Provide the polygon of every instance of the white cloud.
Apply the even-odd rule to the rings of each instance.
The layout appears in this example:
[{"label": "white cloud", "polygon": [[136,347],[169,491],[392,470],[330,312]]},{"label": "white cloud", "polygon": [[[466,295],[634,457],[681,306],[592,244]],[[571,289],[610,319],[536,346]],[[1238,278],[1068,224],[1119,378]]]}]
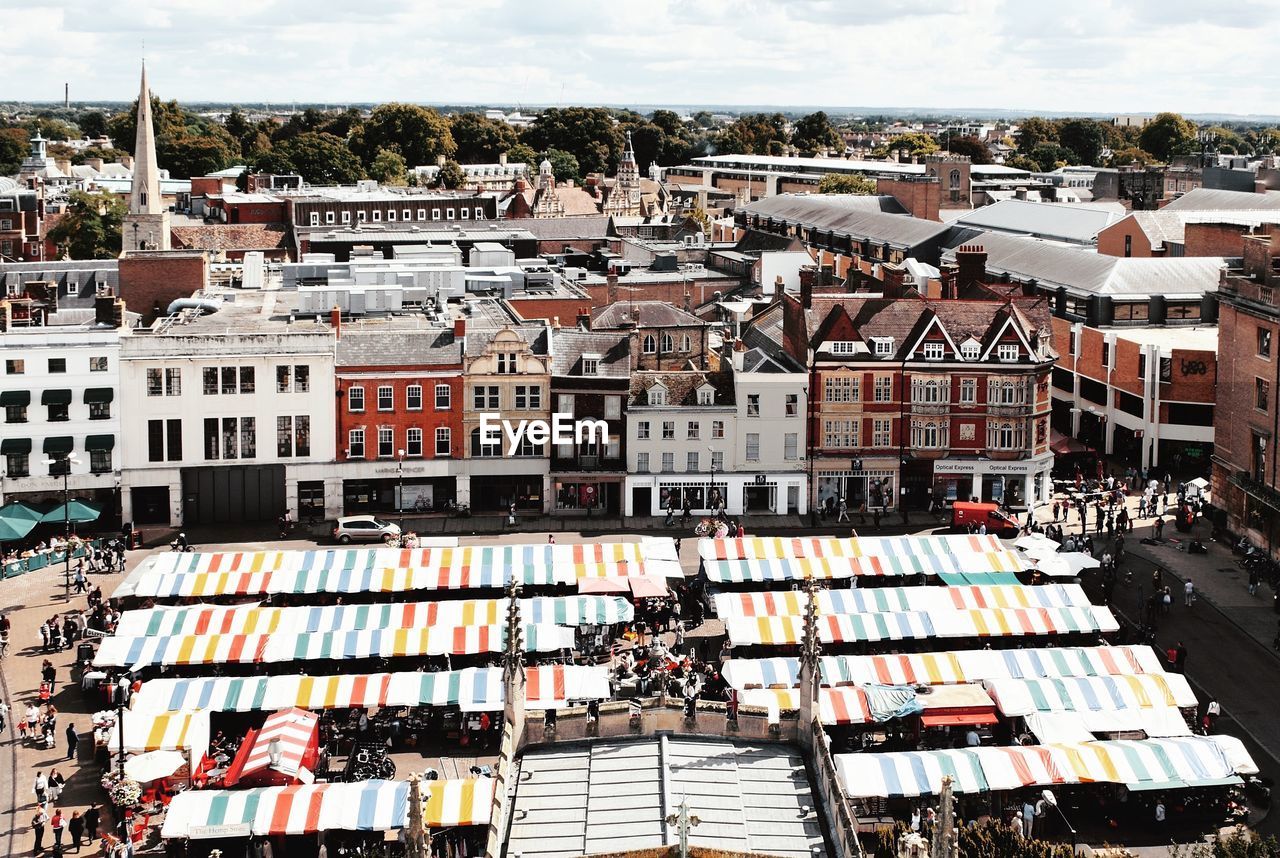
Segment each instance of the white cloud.
[{"label": "white cloud", "polygon": [[1266,39],[1280,21],[1280,4],[1243,1],[1228,16],[1197,0],[1077,0],[1068,7],[1025,0],[656,0],[644,3],[610,3],[597,0],[467,0],[373,0],[364,4],[318,0],[106,0],[96,3],[50,0],[35,7],[20,0],[0,0],[6,72],[0,98],[55,100],[68,80],[75,100],[126,100],[134,95],[143,42],[157,95],[184,100],[350,103],[393,100],[505,104],[577,103],[989,108],[1106,113],[1156,111],[1280,114],[1280,68],[1269,55]]}]

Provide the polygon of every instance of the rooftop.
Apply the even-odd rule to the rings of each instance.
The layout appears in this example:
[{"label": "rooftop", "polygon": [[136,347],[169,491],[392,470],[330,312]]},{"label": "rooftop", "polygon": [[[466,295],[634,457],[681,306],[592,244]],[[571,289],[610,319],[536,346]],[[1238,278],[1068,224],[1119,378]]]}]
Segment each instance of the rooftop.
[{"label": "rooftop", "polygon": [[1100,230],[1119,219],[1115,213],[1094,207],[1085,207],[1059,203],[1048,203],[1026,200],[1008,199],[964,213],[952,222],[958,225],[1008,233],[1030,235],[1084,244],[1092,242]]},{"label": "rooftop", "polygon": [[763,198],[737,210],[744,214],[847,236],[856,239],[868,239],[901,247],[912,247],[939,238],[951,229],[950,225],[911,217],[851,206],[844,195],[837,195],[831,199],[824,195],[783,194]]},{"label": "rooftop", "polygon": [[665,327],[705,327],[706,323],[700,318],[661,301],[640,301],[630,302],[620,301],[613,304],[594,310],[592,316],[592,328],[596,330],[620,329],[624,324],[629,322],[640,328]]},{"label": "rooftop", "polygon": [[1166,205],[1161,211],[1195,210],[1206,211],[1274,209],[1280,209],[1280,191],[1269,191],[1262,194],[1218,189],[1198,188],[1190,191]]},{"label": "rooftop", "polygon": [[1123,328],[1116,331],[1117,337],[1142,345],[1152,345],[1171,350],[1175,349],[1216,351],[1219,339],[1219,330],[1217,326],[1205,327],[1176,327],[1145,327]]}]

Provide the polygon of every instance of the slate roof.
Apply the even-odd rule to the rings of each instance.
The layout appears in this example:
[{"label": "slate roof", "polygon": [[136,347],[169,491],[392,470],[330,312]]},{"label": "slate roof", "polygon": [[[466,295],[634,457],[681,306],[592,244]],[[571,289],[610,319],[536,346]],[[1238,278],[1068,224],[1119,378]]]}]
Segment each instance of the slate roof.
[{"label": "slate roof", "polygon": [[468,329],[466,333],[466,350],[467,356],[475,356],[482,355],[495,336],[502,330],[510,330],[516,332],[530,347],[533,355],[547,355],[548,349],[547,331],[544,325],[535,325],[508,326],[504,328],[478,329]]},{"label": "slate roof", "polygon": [[1280,209],[1280,191],[1269,191],[1263,194],[1217,189],[1198,188],[1190,191],[1163,207],[1161,211],[1195,210],[1206,211],[1273,209]]},{"label": "slate roof", "polygon": [[552,374],[559,376],[582,376],[582,355],[587,354],[600,355],[600,361],[596,376],[615,378],[628,376],[630,371],[629,335],[625,333],[613,333],[562,329],[554,332],[552,339]]},{"label": "slate roof", "polygon": [[[1234,224],[1244,227],[1257,226],[1264,223],[1280,223],[1280,207],[1273,209],[1221,209],[1213,210],[1191,209],[1171,209],[1167,208],[1153,211],[1134,211],[1130,216],[1147,236],[1154,248],[1160,248],[1171,242],[1180,244],[1185,241],[1185,228],[1188,223],[1211,223]],[[1262,195],[1252,194],[1248,196],[1256,197]]]},{"label": "slate roof", "polygon": [[672,327],[706,327],[706,321],[662,301],[642,301],[628,302],[620,301],[593,311],[591,325],[593,330],[614,330],[622,328],[626,322],[631,321],[639,328]]},{"label": "slate roof", "polygon": [[847,195],[810,195],[782,194],[763,198],[737,210],[741,212],[801,226],[903,247],[912,247],[929,242],[948,232],[949,225],[902,215],[888,214],[878,210],[871,211],[849,205]]},{"label": "slate roof", "polygon": [[455,338],[452,328],[444,329],[438,327],[407,330],[351,331],[344,325],[341,337],[337,340],[336,361],[338,367],[385,366],[400,366],[404,367],[461,365],[460,345]]},{"label": "slate roof", "polygon": [[954,224],[1016,234],[1025,234],[1080,243],[1090,243],[1098,232],[1118,219],[1112,212],[1091,207],[1077,207],[1069,204],[1037,202],[1028,200],[1009,199],[973,210],[955,219]]},{"label": "slate roof", "polygon": [[504,225],[525,230],[539,240],[605,239],[609,234],[609,216],[593,214],[586,216],[576,216],[533,218],[517,218],[505,220]]},{"label": "slate roof", "polygon": [[698,407],[696,391],[705,384],[710,383],[716,390],[713,405],[718,406],[731,406],[735,404],[735,395],[732,375],[727,372],[687,371],[638,371],[631,374],[631,384],[628,404],[635,406],[649,406],[648,390],[659,382],[668,390],[666,405]]}]

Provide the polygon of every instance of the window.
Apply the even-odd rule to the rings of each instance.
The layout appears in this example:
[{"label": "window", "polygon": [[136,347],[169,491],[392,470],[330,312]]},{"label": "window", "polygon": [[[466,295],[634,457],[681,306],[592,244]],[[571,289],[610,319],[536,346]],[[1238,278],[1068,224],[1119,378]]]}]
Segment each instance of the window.
[{"label": "window", "polygon": [[165,396],[181,396],[181,368],[166,368],[164,372],[165,376]]},{"label": "window", "polygon": [[379,458],[392,458],[395,454],[395,450],[394,431],[393,427],[384,427],[378,427],[377,434],[377,454]]},{"label": "window", "polygon": [[406,440],[405,445],[406,456],[413,457],[421,457],[423,454],[423,429],[414,427],[406,429]]},{"label": "window", "polygon": [[748,394],[747,399],[747,416],[760,416],[760,394]]},{"label": "window", "polygon": [[927,379],[913,378],[912,383],[912,401],[917,403],[934,404],[946,403],[949,398],[947,395],[946,382],[938,379]]},{"label": "window", "polygon": [[343,211],[341,214],[341,222],[344,224],[349,224],[351,221],[351,213],[348,211]]},{"label": "window", "polygon": [[6,454],[6,472],[8,477],[25,477],[30,475],[30,458],[29,454],[23,453],[16,453],[14,454]]},{"label": "window", "polygon": [[828,343],[829,350],[834,355],[852,355],[856,354],[857,348],[856,342],[852,341],[833,341]]},{"label": "window", "polygon": [[417,220],[422,221],[426,220],[426,209],[417,209]]},{"label": "window", "polygon": [[945,431],[937,422],[930,421],[912,424],[912,441],[913,447],[924,449],[937,449],[944,446]]},{"label": "window", "polygon": [[1132,235],[1125,234],[1124,239],[1124,249],[1123,253],[1124,257],[1132,257]]},{"label": "window", "polygon": [[643,339],[643,344],[642,348],[644,354],[655,354],[657,350],[656,339],[653,335],[647,333]]},{"label": "window", "polygon": [[858,420],[829,420],[824,422],[823,431],[824,448],[833,449],[848,449],[858,447]]},{"label": "window", "polygon": [[1255,378],[1255,408],[1265,411],[1268,409],[1269,401],[1269,385],[1268,381],[1261,378]]},{"label": "window", "polygon": [[432,208],[432,220],[437,221],[442,219],[441,210],[437,208]]},{"label": "window", "polygon": [[[148,368],[146,371],[146,388],[148,396],[161,396],[163,392],[162,370],[158,368]],[[8,365],[15,362],[7,361]]]},{"label": "window", "polygon": [[933,342],[928,342],[923,345],[923,357],[927,360],[940,360],[944,359],[945,347],[944,343]]},{"label": "window", "polygon": [[47,419],[51,422],[63,422],[69,420],[69,405],[65,403],[52,403],[47,406],[48,410],[48,415]]},{"label": "window", "polygon": [[221,367],[221,392],[225,395],[233,395],[237,393],[238,389],[238,371],[236,367]]},{"label": "window", "polygon": [[650,421],[638,421],[637,426],[637,440],[648,440],[650,437]]},{"label": "window", "polygon": [[256,392],[256,379],[255,368],[251,366],[243,366],[239,368],[239,388],[241,394],[251,394]]},{"label": "window", "polygon": [[1270,329],[1259,326],[1257,329],[1257,354],[1261,357],[1270,357],[1271,353],[1271,346],[1272,332]]},{"label": "window", "polygon": [[294,368],[294,392],[309,392],[309,365],[296,365]]},{"label": "window", "polygon": [[27,406],[23,405],[12,405],[5,407],[6,422],[11,423],[23,423],[27,422]]},{"label": "window", "polygon": [[584,357],[582,360],[582,374],[585,376],[594,376],[598,375],[599,365],[599,359]]},{"label": "window", "polygon": [[252,417],[244,417],[240,419],[240,436],[241,458],[246,459],[256,458],[256,418]]},{"label": "window", "polygon": [[798,460],[798,433],[786,433],[784,436],[784,459],[790,461]]},{"label": "window", "polygon": [[961,355],[964,360],[969,361],[978,360],[980,356],[980,347],[978,343],[973,341],[968,341],[961,346]]},{"label": "window", "polygon": [[292,367],[288,365],[282,365],[276,367],[277,383],[277,392],[282,393],[287,393],[292,391]]},{"label": "window", "polygon": [[111,402],[95,402],[89,404],[89,419],[94,420],[98,420],[109,419],[111,415]]},{"label": "window", "polygon": [[888,402],[892,401],[893,395],[892,391],[893,381],[892,376],[877,376],[874,381],[874,402]]},{"label": "window", "polygon": [[450,457],[452,453],[451,448],[451,429],[448,427],[437,427],[435,431],[435,457]]},{"label": "window", "polygon": [[335,213],[332,211],[326,211],[325,214],[325,224],[333,224],[335,221]]},{"label": "window", "polygon": [[686,459],[686,466],[685,470],[692,473],[700,471],[699,452],[697,451],[688,451]]},{"label": "window", "polygon": [[237,418],[222,418],[222,458],[229,459],[238,459],[239,439],[239,427]]},{"label": "window", "polygon": [[293,454],[293,421],[291,416],[277,416],[277,455],[281,458],[290,458]]},{"label": "window", "polygon": [[459,210],[459,216],[461,220],[465,220],[469,219],[470,209],[466,207],[461,207]]},{"label": "window", "polygon": [[95,357],[90,357],[89,364],[90,372],[104,372],[108,371],[108,357],[102,356]]},{"label": "window", "polygon": [[514,407],[519,410],[536,410],[541,408],[541,387],[537,385],[517,385],[515,388],[515,403]]},{"label": "window", "polygon": [[1113,317],[1115,321],[1146,321],[1149,317],[1149,304],[1145,302],[1118,302],[1113,305]]},{"label": "window", "polygon": [[681,352],[687,353],[691,351],[691,340],[690,335],[686,334],[681,337]]},{"label": "window", "polygon": [[[1018,360],[1019,354],[1019,350],[1017,345],[1000,345],[998,348],[998,359],[1003,362],[1014,362]],[[1104,344],[1104,365],[1107,365],[1106,354],[1106,347]]]},{"label": "window", "polygon": [[409,385],[406,389],[406,406],[408,410],[415,411],[422,410],[423,404],[423,389],[421,385]]},{"label": "window", "polygon": [[207,460],[216,460],[220,458],[219,453],[219,422],[218,418],[204,418],[204,458]]},{"label": "window", "polygon": [[1101,354],[1102,358],[1102,365],[1105,367],[1111,367],[1111,344],[1104,339],[1102,346],[1102,350]]},{"label": "window", "polygon": [[661,455],[662,471],[665,472],[674,472],[674,452],[663,452]]},{"label": "window", "polygon": [[543,455],[543,445],[533,443],[526,435],[520,442],[515,451],[515,455],[519,457],[538,457]]},{"label": "window", "polygon": [[794,417],[799,415],[799,409],[798,394],[786,394],[785,401],[785,416]]},{"label": "window", "polygon": [[357,222],[362,223],[366,222],[367,218],[367,213],[362,210],[356,213],[357,217]]},{"label": "window", "polygon": [[621,411],[622,397],[618,395],[609,395],[604,398],[604,415],[606,419],[620,419],[621,415]]},{"label": "window", "polygon": [[474,217],[478,220],[486,218],[482,207],[476,207],[474,210]]},{"label": "window", "polygon": [[353,386],[348,389],[348,408],[349,412],[363,412],[365,407],[364,394],[364,388],[361,386]]},{"label": "window", "polygon": [[375,222],[381,222],[381,210],[372,210],[372,220]]},{"label": "window", "polygon": [[824,380],[824,398],[826,402],[840,403],[857,402],[859,398],[859,386],[857,377],[848,375],[828,376]]},{"label": "window", "polygon": [[872,420],[873,434],[873,446],[878,447],[887,447],[891,445],[892,425],[892,418],[876,418]]},{"label": "window", "polygon": [[671,440],[675,438],[675,421],[663,421],[662,426],[662,440]]},{"label": "window", "polygon": [[348,435],[348,445],[347,454],[348,458],[365,458],[365,431],[362,429],[350,429]]},{"label": "window", "polygon": [[745,457],[747,461],[758,461],[760,456],[760,437],[759,433],[746,433],[746,444]]},{"label": "window", "polygon": [[712,471],[724,471],[724,455],[723,451],[713,451],[711,454],[711,465]]},{"label": "window", "polygon": [[51,374],[62,374],[66,373],[66,358],[48,358],[48,372]]},{"label": "window", "polygon": [[437,384],[434,389],[435,407],[438,410],[449,410],[451,407],[451,387],[447,384]]},{"label": "window", "polygon": [[499,353],[497,356],[497,374],[516,374],[517,370],[516,365],[516,353]]},{"label": "window", "polygon": [[666,389],[660,386],[656,385],[649,389],[648,394],[648,400],[650,405],[657,406],[666,406]]},{"label": "window", "polygon": [[471,456],[476,457],[494,458],[501,455],[501,443],[499,438],[495,437],[488,439],[482,439],[481,431],[477,428],[471,432]]},{"label": "window", "polygon": [[1022,423],[1004,422],[989,422],[987,429],[987,446],[992,449],[1005,450],[1014,450],[1021,449],[1024,444],[1024,429]]},{"label": "window", "polygon": [[893,338],[875,338],[873,341],[875,345],[875,356],[890,356],[893,352]]},{"label": "window", "polygon": [[491,410],[498,410],[500,407],[499,390],[499,386],[485,386],[481,385],[474,388],[473,393],[473,404],[475,410],[484,410],[487,408]]},{"label": "window", "polygon": [[312,226],[318,226],[320,222],[319,212],[309,212],[309,224]]},{"label": "window", "polygon": [[300,415],[295,418],[295,455],[299,457],[310,456],[310,423],[309,416],[305,415]]},{"label": "window", "polygon": [[215,367],[207,367],[202,370],[202,389],[204,395],[217,395],[219,392],[218,369]]},{"label": "window", "polygon": [[455,208],[448,208],[446,211],[446,219],[451,220],[455,219]]},{"label": "window", "polygon": [[407,208],[402,210],[402,221],[411,221],[411,210]]},{"label": "window", "polygon": [[725,425],[724,420],[713,420],[711,426],[711,438],[716,439],[724,439]]},{"label": "window", "polygon": [[699,405],[710,405],[714,404],[714,389],[709,386],[704,387],[699,389],[697,399]]},{"label": "window", "polygon": [[977,379],[971,378],[961,378],[960,383],[959,400],[962,405],[971,405],[976,404],[976,399]]},{"label": "window", "polygon": [[1087,316],[1089,303],[1087,298],[1067,296],[1064,309],[1067,314],[1083,318]]},{"label": "window", "polygon": [[1140,381],[1146,378],[1147,357],[1144,351],[1138,354],[1137,377]]},{"label": "window", "polygon": [[700,421],[687,421],[687,440],[698,440],[700,437]]},{"label": "window", "polygon": [[649,459],[649,452],[638,452],[636,458],[636,467],[637,473],[646,473],[650,472]]},{"label": "window", "polygon": [[[5,362],[6,374],[24,374],[25,370],[25,361],[21,359],[7,359]],[[148,370],[149,375],[153,370]],[[160,371],[154,370],[158,373]]]},{"label": "window", "polygon": [[394,388],[389,385],[382,385],[377,387],[377,411],[391,411],[394,407]]},{"label": "window", "polygon": [[672,335],[664,331],[661,335],[661,351],[670,353],[674,351],[674,341]]}]

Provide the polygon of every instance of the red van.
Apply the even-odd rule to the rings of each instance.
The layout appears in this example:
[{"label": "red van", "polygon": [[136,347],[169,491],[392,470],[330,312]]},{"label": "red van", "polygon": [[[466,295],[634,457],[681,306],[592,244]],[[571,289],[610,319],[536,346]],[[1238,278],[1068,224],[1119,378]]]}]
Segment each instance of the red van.
[{"label": "red van", "polygon": [[971,525],[976,529],[985,523],[987,533],[1007,538],[1015,537],[1020,532],[1020,526],[1016,520],[1000,510],[997,504],[986,503],[955,502],[952,508],[953,515],[952,527],[967,531]]}]

